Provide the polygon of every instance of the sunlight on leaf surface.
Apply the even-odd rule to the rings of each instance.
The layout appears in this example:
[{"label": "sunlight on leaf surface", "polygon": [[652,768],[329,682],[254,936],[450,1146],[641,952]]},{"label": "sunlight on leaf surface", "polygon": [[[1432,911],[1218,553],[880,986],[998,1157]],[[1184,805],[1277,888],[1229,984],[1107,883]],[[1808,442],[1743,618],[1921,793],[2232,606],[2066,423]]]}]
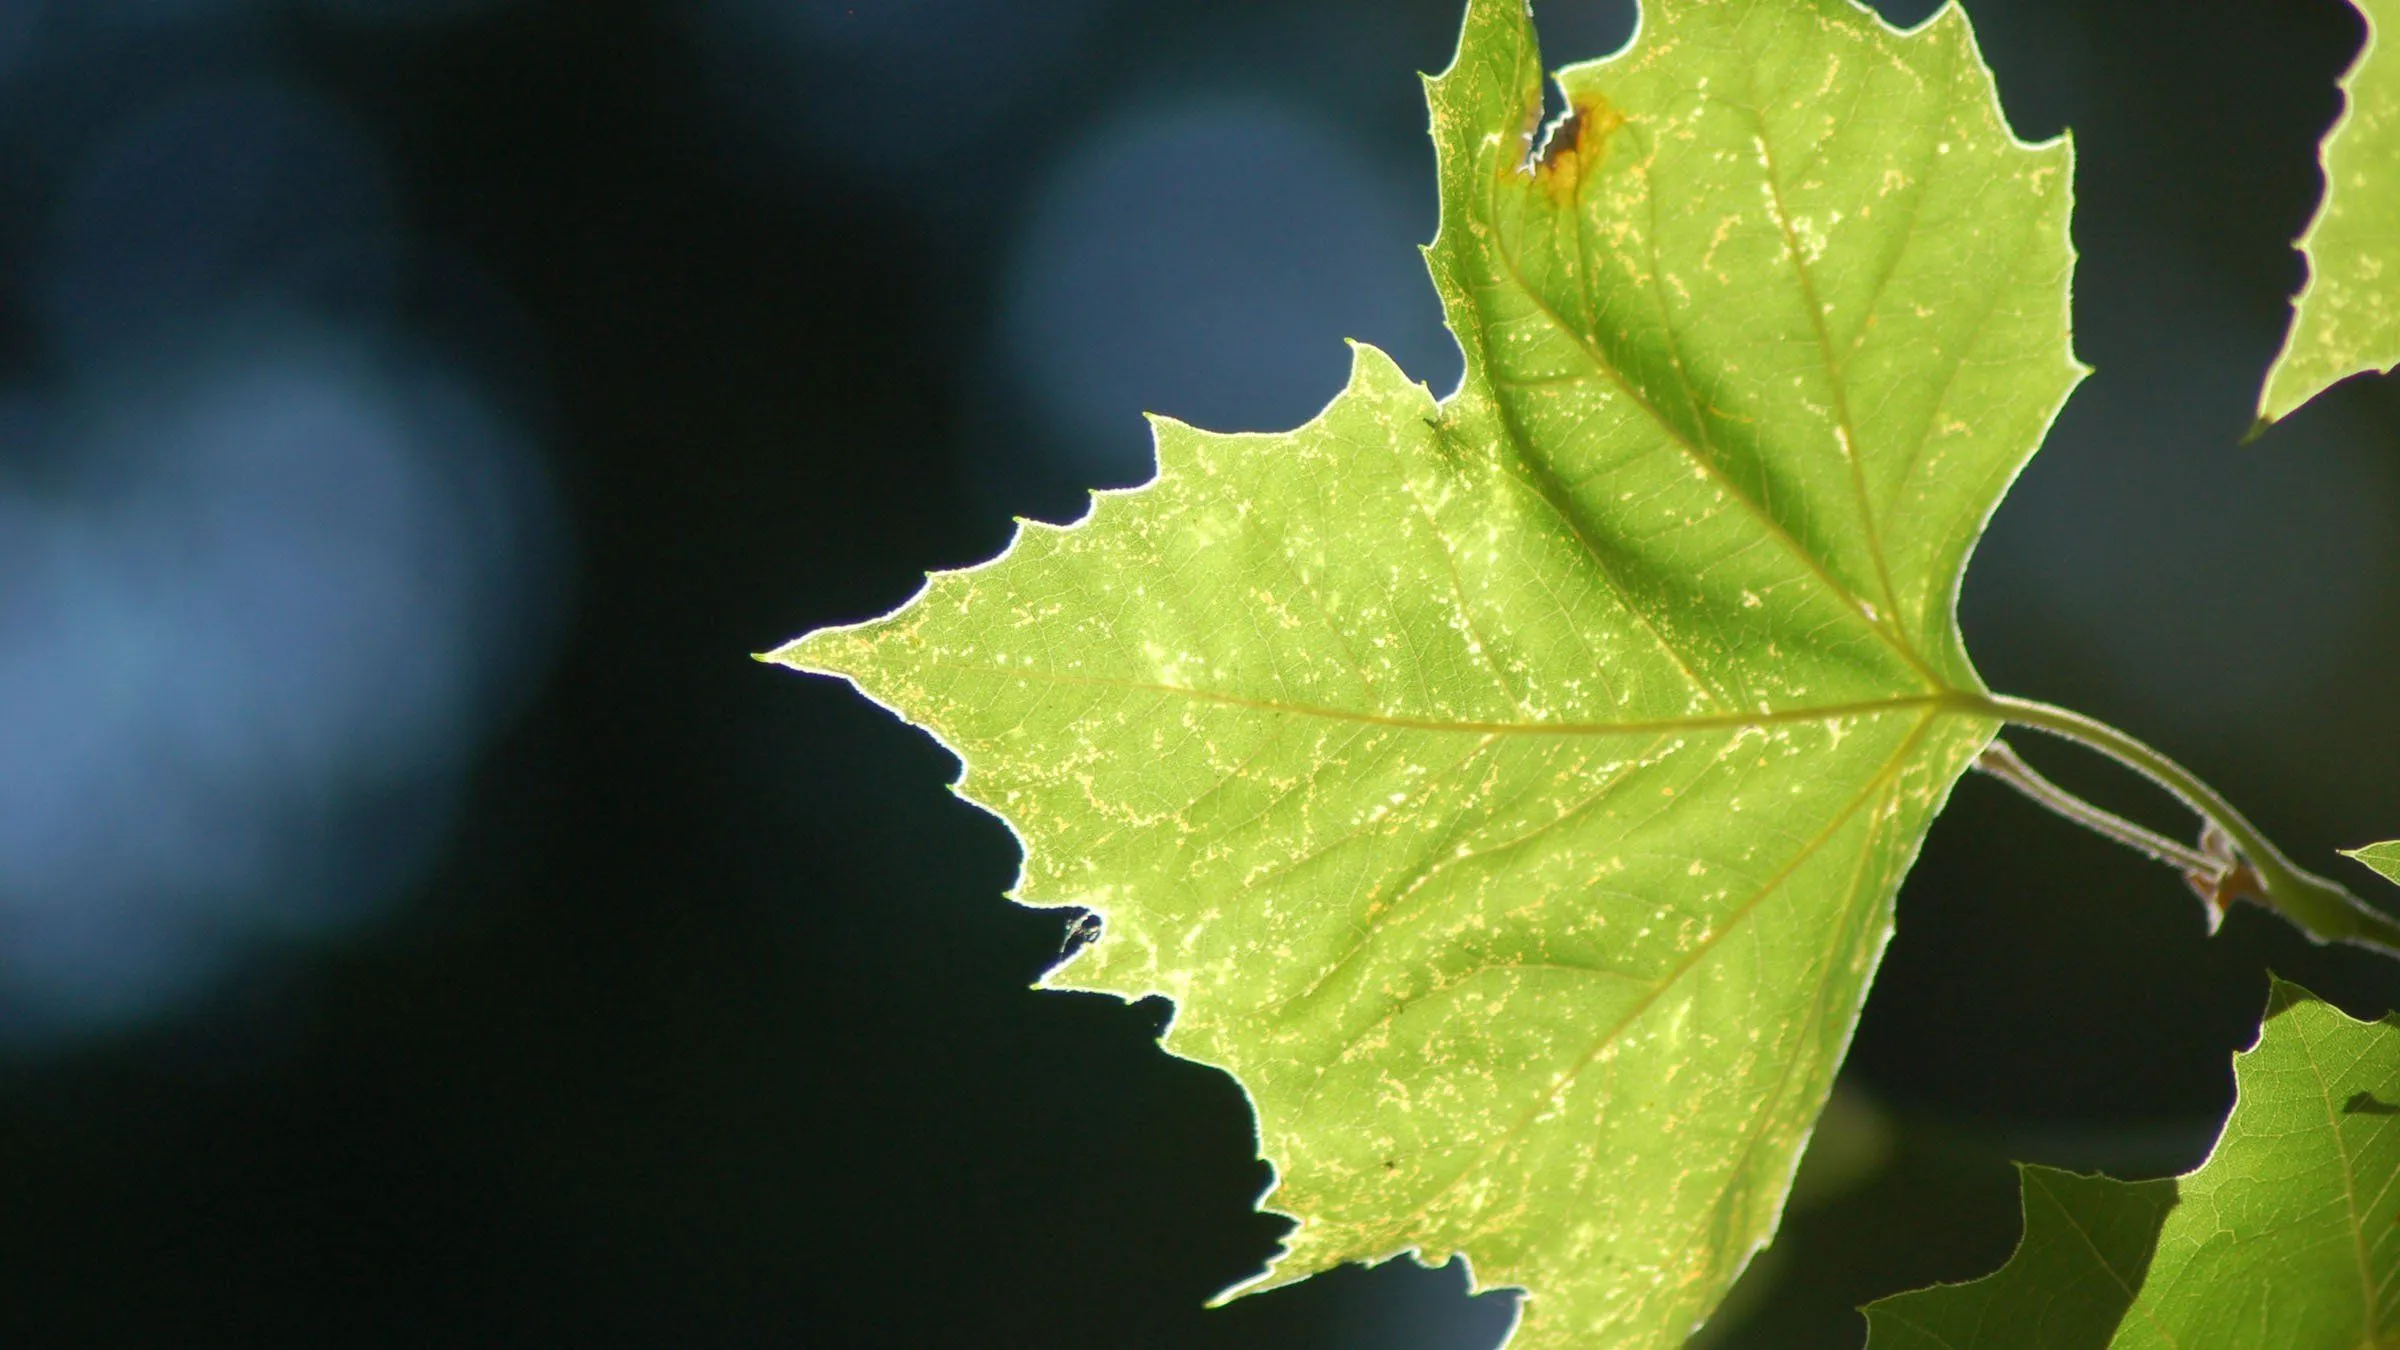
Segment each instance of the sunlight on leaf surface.
[{"label": "sunlight on leaf surface", "polygon": [[2400,884],[2400,841],[2373,844],[2354,851],[2345,851],[2345,855],[2362,863],[2396,884]]},{"label": "sunlight on leaf surface", "polygon": [[2368,1350],[2393,1343],[2400,1265],[2400,1021],[2358,1022],[2290,983],[2274,983],[2259,1045],[2235,1058],[2237,1103],[2206,1164],[2181,1178],[2133,1183],[2023,1166],[2025,1229],[2019,1250],[2002,1270],[1979,1281],[1912,1292],[1869,1305],[1870,1350],[2149,1350],[2153,1347],[2276,1347],[2280,1350]]},{"label": "sunlight on leaf surface", "polygon": [[2400,58],[2381,49],[2380,37],[2400,20],[2400,0],[2353,0],[2367,26],[2367,39],[2356,61],[2341,81],[2346,106],[2321,146],[2325,191],[2317,213],[2299,244],[2310,269],[2282,350],[2268,374],[2258,413],[2262,422],[2278,421],[2343,378],[2366,371],[2388,371],[2400,362]]},{"label": "sunlight on leaf surface", "polygon": [[1973,540],[2082,372],[2068,348],[2070,152],[2010,135],[1963,15],[1953,7],[1905,36],[1847,0],[1655,1],[1626,52],[1560,73],[1575,115],[1535,147],[1543,68],[1520,0],[1474,0],[1453,67],[1429,83],[1443,222],[1427,259],[1467,365],[1461,389],[1440,402],[1369,347],[1331,407],[1293,434],[1222,436],[1157,422],[1158,477],[1063,529],[1029,522],[999,560],[943,575],[890,617],[803,637],[773,659],[847,679],[960,754],[962,794],[1005,818],[1025,846],[1019,901],[1097,910],[1105,931],[1045,984],[1177,1003],[1166,1049],[1230,1071],[1250,1096],[1276,1182],[1263,1204],[1298,1223],[1255,1290],[1354,1260],[1468,1255],[1478,1285],[1526,1288],[1517,1346],[1672,1346],[1693,1330],[1772,1231],[1890,930],[1894,891],[1953,782],[1995,732],[1955,627],[1956,586]]}]

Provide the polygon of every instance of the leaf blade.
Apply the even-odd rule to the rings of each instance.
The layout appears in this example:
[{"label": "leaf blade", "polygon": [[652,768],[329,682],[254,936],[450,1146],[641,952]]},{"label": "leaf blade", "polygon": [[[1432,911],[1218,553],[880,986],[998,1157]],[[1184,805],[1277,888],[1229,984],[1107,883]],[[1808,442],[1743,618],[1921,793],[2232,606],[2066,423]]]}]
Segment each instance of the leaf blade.
[{"label": "leaf blade", "polygon": [[[1445,211],[1427,261],[1468,361],[1462,388],[1439,403],[1371,348],[1358,348],[1349,386],[1319,418],[1288,436],[1214,436],[1158,421],[1159,476],[1064,529],[1028,524],[1000,560],[946,575],[886,619],[803,637],[775,659],[847,679],[960,754],[960,793],[1007,819],[1025,849],[1019,901],[1095,909],[1106,927],[1045,985],[1176,1001],[1166,1049],[1229,1070],[1252,1100],[1277,1183],[1262,1204],[1299,1222],[1270,1270],[1228,1294],[1282,1285],[1344,1261],[1468,1253],[1478,1284],[1526,1287],[1518,1345],[1680,1343],[1769,1236],[1890,931],[1893,894],[1951,786],[1996,730],[1955,630],[1955,586],[1974,537],[2082,372],[2067,345],[2067,147],[2025,147],[2008,135],[1962,17],[1902,37],[1843,0],[1656,4],[1627,53],[1565,73],[1582,119],[1539,171],[1522,172],[1542,71],[1530,21],[1517,0],[1472,0],[1454,66],[1428,84]],[[1873,59],[1896,73],[1853,119],[1937,160],[1910,213],[1857,202],[1844,230],[1834,202],[1881,188],[1897,161],[1815,143],[1729,180],[1746,216],[1722,233],[1728,292],[1679,309],[1659,257],[1705,264],[1722,220],[1663,199],[1768,123],[1736,90],[1689,142],[1678,119],[1694,89],[1804,77],[1803,93]],[[1939,289],[1960,269],[1982,278],[1972,295]]]},{"label": "leaf blade", "polygon": [[2024,1224],[2020,1248],[2002,1270],[1981,1280],[1894,1296],[1869,1305],[1870,1350],[2014,1350],[2103,1346],[2128,1313],[2154,1259],[2160,1230],[2178,1198],[2173,1180],[2129,1183],[2020,1163]]},{"label": "leaf blade", "polygon": [[2354,374],[2387,371],[2400,364],[2400,65],[2380,48],[2380,34],[2400,21],[2400,7],[2392,0],[2351,0],[2368,29],[2364,45],[2340,81],[2345,107],[2319,148],[2326,190],[2299,244],[2309,269],[2283,344],[2260,391],[2259,418],[2262,425],[2279,421],[2336,383]]}]

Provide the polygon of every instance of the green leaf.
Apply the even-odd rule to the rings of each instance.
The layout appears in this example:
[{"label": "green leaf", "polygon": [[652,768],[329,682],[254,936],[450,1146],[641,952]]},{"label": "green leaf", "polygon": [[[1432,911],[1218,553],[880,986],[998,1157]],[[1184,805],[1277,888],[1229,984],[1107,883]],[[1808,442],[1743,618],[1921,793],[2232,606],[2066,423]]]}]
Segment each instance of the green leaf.
[{"label": "green leaf", "polygon": [[941,575],[892,616],[806,636],[772,659],[848,679],[961,756],[960,793],[1005,818],[1025,847],[1018,901],[1097,910],[1104,932],[1045,984],[1176,1003],[1167,1050],[1230,1071],[1250,1097],[1276,1181],[1262,1205],[1298,1222],[1270,1271],[1229,1294],[1287,1283],[1344,1262],[1468,1254],[1479,1287],[1522,1286],[1521,1347],[1679,1344],[1770,1235],[1891,929],[1893,894],[1951,786],[1999,726],[1957,634],[1954,597],[1971,544],[2082,372],[2068,348],[2070,150],[2011,136],[1963,15],[1953,7],[1905,36],[1847,0],[1653,3],[1628,51],[1560,74],[1575,113],[1531,163],[1543,69],[1523,0],[1472,0],[1454,65],[1428,85],[1443,210],[1429,265],[1467,364],[1461,389],[1442,401],[1363,346],[1348,386],[1319,418],[1289,435],[1215,435],[1157,420],[1158,477],[1064,529],[1029,522],[999,560]]},{"label": "green leaf", "polygon": [[2181,1178],[2136,1183],[2023,1167],[2025,1227],[2021,1248],[2002,1270],[1980,1281],[1901,1294],[1868,1306],[1869,1350],[2149,1350],[2153,1347],[2275,1347],[2279,1350],[2374,1350],[2400,1329],[2400,1125],[2400,1020],[2356,1022],[2294,984],[2274,983],[2259,1044],[2234,1060],[2238,1099],[2206,1164]]},{"label": "green leaf", "polygon": [[2277,421],[2340,380],[2360,372],[2389,370],[2400,363],[2400,62],[2378,51],[2378,32],[2400,19],[2400,0],[2352,0],[2367,24],[2366,44],[2340,83],[2347,103],[2321,147],[2325,192],[2317,214],[2299,242],[2310,269],[2282,350],[2268,374],[2258,411],[2262,423]]},{"label": "green leaf", "polygon": [[2386,842],[2367,846],[2357,850],[2345,850],[2344,855],[2362,863],[2396,884],[2400,884],[2400,842]]}]

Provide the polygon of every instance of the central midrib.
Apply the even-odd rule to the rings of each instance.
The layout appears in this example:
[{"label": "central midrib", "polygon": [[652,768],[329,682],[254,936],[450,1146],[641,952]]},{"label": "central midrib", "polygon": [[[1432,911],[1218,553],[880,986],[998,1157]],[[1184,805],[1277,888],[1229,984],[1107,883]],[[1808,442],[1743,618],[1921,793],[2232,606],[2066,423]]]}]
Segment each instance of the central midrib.
[{"label": "central midrib", "polygon": [[1062,685],[1104,688],[1163,695],[1264,713],[1444,734],[1508,736],[1589,736],[1640,735],[1818,723],[1898,712],[1918,711],[2006,720],[1982,694],[1952,688],[1826,705],[1608,722],[1502,722],[1415,717],[1293,703],[1178,685],[1095,676],[1071,675],[1029,667],[1017,669],[928,660],[926,666],[965,673]]}]

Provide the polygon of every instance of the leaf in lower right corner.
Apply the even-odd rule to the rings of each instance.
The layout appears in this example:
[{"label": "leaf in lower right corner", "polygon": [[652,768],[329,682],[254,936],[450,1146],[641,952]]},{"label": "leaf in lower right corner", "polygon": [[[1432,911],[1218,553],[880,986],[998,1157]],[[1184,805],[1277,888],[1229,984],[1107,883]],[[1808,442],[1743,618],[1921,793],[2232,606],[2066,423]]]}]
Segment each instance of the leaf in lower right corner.
[{"label": "leaf in lower right corner", "polygon": [[2309,264],[2309,278],[2297,301],[2284,347],[2269,372],[2258,409],[2261,424],[2277,421],[2340,380],[2359,372],[2391,370],[2400,360],[2400,56],[2380,49],[2381,34],[2400,20],[2400,0],[2353,0],[2367,26],[2367,38],[2355,63],[2341,82],[2347,105],[2322,145],[2325,197],[2299,245]]},{"label": "leaf in lower right corner", "polygon": [[2208,1161],[2184,1177],[2135,1184],[2025,1167],[2025,1234],[2018,1251],[2000,1271],[1979,1281],[1914,1291],[1868,1305],[1869,1350],[2144,1350],[2154,1347],[2299,1350],[2356,1350],[2391,1345],[2400,1323],[2400,1050],[2400,1021],[2357,1022],[2296,985],[2275,983],[2259,1044],[2236,1058],[2237,1103]]},{"label": "leaf in lower right corner", "polygon": [[2345,855],[2367,866],[2394,883],[2400,884],[2400,840],[2369,845],[2357,850],[2345,851]]}]

